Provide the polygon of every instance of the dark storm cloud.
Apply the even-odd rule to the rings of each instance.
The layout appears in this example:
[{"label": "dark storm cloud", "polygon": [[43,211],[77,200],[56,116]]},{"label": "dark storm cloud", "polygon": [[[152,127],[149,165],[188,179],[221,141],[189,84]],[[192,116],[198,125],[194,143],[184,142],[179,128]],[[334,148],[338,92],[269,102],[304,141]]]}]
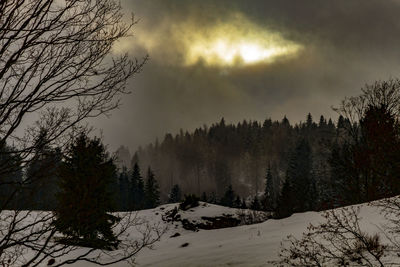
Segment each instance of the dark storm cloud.
[{"label": "dark storm cloud", "polygon": [[[245,118],[261,120],[267,117],[280,119],[286,114],[293,123],[304,119],[306,113],[310,112],[316,117],[320,115],[335,116],[330,108],[346,96],[356,95],[364,84],[376,80],[399,76],[400,67],[400,19],[400,1],[381,0],[371,1],[366,0],[296,1],[289,0],[271,1],[240,1],[228,0],[203,1],[158,0],[134,1],[124,0],[124,10],[133,12],[140,21],[135,27],[134,36],[124,45],[132,54],[140,56],[148,52],[151,58],[143,72],[130,82],[133,93],[123,100],[123,107],[114,113],[111,119],[97,122],[103,128],[106,141],[116,148],[120,144],[127,144],[133,149],[140,144],[145,144],[169,132],[176,133],[180,128],[191,129],[218,121],[222,116],[228,121],[236,122]],[[182,64],[186,51],[183,41],[188,37],[183,28],[190,24],[190,30],[207,34],[206,29],[220,23],[231,23],[238,14],[259,27],[278,33],[285,39],[303,45],[302,51],[295,57],[266,64],[227,69],[199,64],[188,66]]]}]

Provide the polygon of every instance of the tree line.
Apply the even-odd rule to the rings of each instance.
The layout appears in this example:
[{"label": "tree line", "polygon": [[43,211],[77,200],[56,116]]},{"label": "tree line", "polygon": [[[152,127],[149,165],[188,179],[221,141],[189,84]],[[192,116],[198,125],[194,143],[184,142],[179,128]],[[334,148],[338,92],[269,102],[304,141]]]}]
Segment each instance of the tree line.
[{"label": "tree line", "polygon": [[[340,114],[336,122],[321,115],[317,123],[309,113],[303,122],[292,125],[286,117],[279,121],[266,120],[262,123],[255,121],[244,121],[237,124],[226,124],[224,119],[210,127],[205,126],[197,129],[191,133],[182,131],[174,136],[167,134],[161,143],[158,141],[138,150],[132,160],[144,165],[151,165],[158,174],[162,201],[168,199],[168,193],[177,183],[185,193],[196,194],[206,201],[237,207],[242,206],[236,198],[249,205],[260,202],[252,207],[276,212],[277,217],[285,217],[294,212],[313,210],[321,210],[393,196],[399,193],[400,153],[398,112],[389,101],[393,101],[398,79],[366,86],[363,97],[346,99],[336,111]],[[382,95],[388,95],[384,101],[378,101]]]},{"label": "tree line", "polygon": [[[22,166],[18,156],[5,152],[13,149],[5,145],[0,149],[5,153],[1,153],[0,164],[14,165],[15,171],[5,174],[1,188],[0,204],[3,209],[26,210],[45,210],[52,211],[56,210],[59,204],[58,196],[63,188],[69,188],[74,191],[85,187],[85,183],[89,183],[93,188],[90,192],[97,191],[102,195],[105,190],[96,190],[96,186],[102,186],[106,188],[109,205],[106,210],[111,211],[123,211],[153,208],[160,204],[160,195],[158,183],[152,170],[149,166],[145,178],[143,178],[139,167],[136,163],[131,172],[126,169],[118,171],[114,158],[108,154],[99,139],[93,138],[95,148],[79,155],[79,151],[69,151],[82,160],[81,172],[69,173],[73,180],[62,180],[66,172],[72,171],[65,167],[70,162],[69,153],[63,154],[58,148],[54,148],[44,145],[35,151],[34,159],[26,166]],[[96,157],[108,162],[109,166],[103,176],[99,174],[100,170],[90,170],[90,164]],[[91,181],[87,179],[93,172],[102,178]],[[83,135],[75,142],[89,142],[89,137]],[[76,204],[83,205],[81,198]],[[45,138],[45,134],[41,134],[40,139]],[[90,199],[98,199],[98,194]],[[101,147],[105,151],[98,151]],[[29,183],[22,182],[29,179]],[[83,149],[81,146],[75,149]]]},{"label": "tree line", "polygon": [[[355,122],[341,114],[335,123],[320,116],[318,123],[314,121],[312,115],[308,114],[305,121],[292,126],[285,116],[280,122],[267,119],[262,123],[244,121],[237,124],[226,124],[224,119],[210,127],[198,128],[192,133],[182,131],[174,137],[168,133],[161,143],[157,141],[143,149],[139,149],[132,159],[132,169],[124,168],[117,170],[114,163],[109,184],[114,211],[129,211],[155,207],[161,203],[179,202],[184,194],[196,194],[202,201],[240,208],[246,207],[275,212],[277,217],[284,217],[296,212],[319,210],[368,201],[397,194],[399,190],[397,157],[399,157],[398,142],[398,122],[385,105],[367,107],[361,119]],[[1,162],[11,162],[16,166],[15,171],[7,176],[11,183],[2,187],[5,196],[9,195],[16,183],[26,180],[35,181],[20,188],[10,203],[6,198],[2,200],[4,206],[15,209],[55,210],[57,201],[56,197],[60,184],[59,166],[63,164],[64,157],[59,149],[46,145],[45,132],[36,139],[37,145],[32,161],[24,167],[19,166],[20,159],[10,153],[2,153]],[[7,144],[2,146],[3,151],[12,150]],[[148,169],[144,178],[141,169]]]},{"label": "tree line", "polygon": [[[114,206],[109,210],[124,211],[152,208],[162,203],[181,201],[183,194],[194,194],[204,201],[234,207],[247,207],[275,212],[277,217],[285,217],[294,212],[325,209],[373,200],[398,194],[400,185],[398,181],[399,169],[399,130],[397,117],[386,103],[364,106],[364,112],[355,120],[348,114],[349,104],[341,106],[341,113],[336,122],[321,116],[316,123],[311,114],[307,115],[304,121],[292,126],[286,116],[280,121],[265,120],[262,124],[255,121],[244,121],[237,124],[226,124],[224,119],[210,127],[204,126],[191,133],[182,131],[174,137],[170,134],[166,135],[163,141],[139,149],[132,159],[132,168],[116,169],[114,162],[109,185]],[[64,164],[65,158],[60,149],[51,147],[46,143],[46,131],[37,137],[34,154],[31,161],[22,167],[22,162],[17,156],[6,152],[14,150],[9,146],[3,144],[1,161],[14,166],[15,171],[7,173],[1,201],[4,208],[36,210],[55,210],[57,201],[56,196],[60,186],[59,167]],[[26,183],[15,192],[16,197],[8,198],[18,183],[26,180],[34,182]],[[142,178],[141,169],[148,170]],[[355,106],[364,104],[351,102]]]},{"label": "tree line", "polygon": [[278,202],[286,181],[299,189],[294,191],[302,198],[306,197],[311,198],[303,200],[309,204],[303,204],[294,210],[319,209],[338,204],[332,191],[333,180],[331,159],[332,155],[332,149],[344,135],[344,129],[350,122],[341,115],[336,123],[321,115],[316,123],[310,113],[303,122],[292,125],[285,116],[280,122],[267,119],[262,123],[255,121],[245,121],[235,124],[226,124],[224,118],[218,123],[200,128],[191,133],[182,131],[174,136],[167,134],[162,142],[157,141],[144,148],[140,148],[131,161],[143,166],[151,165],[157,173],[161,191],[161,199],[167,201],[168,194],[175,184],[178,184],[185,193],[195,194],[210,202],[223,203],[228,190],[232,189],[249,206],[257,196],[260,205],[269,210],[276,209]]},{"label": "tree line", "polygon": [[[385,223],[380,223],[375,231],[366,231],[365,224],[360,215],[360,206],[350,206],[338,209],[332,209],[321,213],[324,219],[319,223],[308,227],[306,232],[299,238],[289,236],[282,245],[278,261],[270,262],[277,266],[394,266],[399,265],[400,261],[399,255],[400,247],[397,241],[400,234],[400,197],[400,179],[399,175],[400,167],[399,159],[400,153],[400,127],[399,123],[400,107],[400,79],[394,79],[386,81],[378,81],[362,89],[362,95],[346,98],[336,110],[349,121],[345,130],[345,137],[337,141],[332,148],[330,161],[332,168],[332,175],[335,179],[334,196],[340,205],[344,205],[365,202],[370,202],[368,206],[373,206],[379,210],[382,217],[375,216],[376,219],[384,219]],[[286,215],[291,213],[286,211]]]},{"label": "tree line", "polygon": [[[318,124],[314,122],[309,114],[306,122],[292,126],[286,117],[281,121],[265,120],[263,124],[245,121],[236,125],[226,125],[224,119],[208,128],[197,129],[191,134],[182,132],[174,137],[168,133],[161,144],[150,145],[145,149],[140,149],[132,159],[132,168],[124,168],[117,170],[113,161],[114,170],[109,184],[112,195],[115,211],[134,210],[154,207],[161,203],[181,201],[183,194],[196,194],[204,201],[238,207],[250,206],[255,200],[255,208],[275,209],[287,170],[288,175],[303,172],[311,177],[303,179],[309,179],[320,192],[318,200],[322,199],[326,189],[324,182],[329,180],[327,145],[331,144],[340,131],[345,120],[341,117],[336,125],[322,116]],[[8,209],[54,210],[57,202],[56,196],[60,186],[60,176],[58,171],[65,158],[61,150],[47,145],[46,134],[44,131],[36,140],[37,145],[32,161],[23,166],[21,161],[11,153],[2,153],[2,162],[12,161],[16,171],[8,174],[11,183],[2,187],[5,192],[11,192],[16,183],[26,180],[33,181],[18,188],[17,197],[12,198],[12,203],[6,203],[7,199],[3,200]],[[11,146],[3,145],[3,151],[12,150]],[[141,170],[147,170],[145,177],[142,176]],[[263,195],[268,196],[268,200],[264,199]],[[302,166],[307,169],[300,170]]]}]

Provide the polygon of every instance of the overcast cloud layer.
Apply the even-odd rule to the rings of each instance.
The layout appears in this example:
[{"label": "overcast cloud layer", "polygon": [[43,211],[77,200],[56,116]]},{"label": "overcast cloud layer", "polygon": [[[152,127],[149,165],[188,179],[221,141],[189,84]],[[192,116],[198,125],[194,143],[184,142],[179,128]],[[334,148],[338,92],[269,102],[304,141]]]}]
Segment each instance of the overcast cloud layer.
[{"label": "overcast cloud layer", "polygon": [[[392,77],[400,77],[400,1],[382,0],[327,0],[301,1],[283,0],[275,1],[193,0],[189,1],[171,0],[124,0],[122,3],[127,13],[133,12],[140,21],[134,28],[134,36],[121,42],[119,49],[139,58],[148,53],[151,59],[144,68],[129,84],[132,94],[124,97],[122,109],[115,111],[109,119],[98,119],[92,123],[103,130],[104,138],[112,150],[123,144],[135,150],[138,145],[145,145],[158,137],[162,139],[166,132],[177,133],[180,128],[189,130],[219,121],[223,116],[227,122],[237,122],[244,119],[263,120],[268,117],[280,120],[285,114],[292,123],[303,121],[309,111],[317,121],[320,114],[336,119],[336,114],[330,109],[346,96],[358,95],[363,84]],[[240,26],[241,21],[245,27],[253,27],[278,34],[287,41],[301,45],[302,49],[296,56],[281,58],[273,62],[237,67],[208,66],[200,61],[196,64],[188,65],[184,62],[192,38],[204,35],[217,24]],[[244,31],[253,29],[240,29]]]}]

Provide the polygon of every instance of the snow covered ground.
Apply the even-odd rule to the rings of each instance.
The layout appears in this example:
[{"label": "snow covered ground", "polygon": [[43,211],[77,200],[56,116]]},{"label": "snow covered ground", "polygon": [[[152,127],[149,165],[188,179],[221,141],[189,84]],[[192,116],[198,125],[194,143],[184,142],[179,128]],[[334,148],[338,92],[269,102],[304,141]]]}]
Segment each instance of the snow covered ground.
[{"label": "snow covered ground", "polygon": [[[316,212],[308,212],[295,214],[288,218],[278,220],[270,219],[262,223],[212,230],[201,230],[195,231],[185,230],[180,222],[165,222],[161,217],[179,204],[168,204],[157,208],[138,212],[138,216],[167,229],[160,241],[155,244],[152,249],[145,248],[137,254],[135,262],[138,266],[263,266],[273,266],[267,261],[276,260],[281,243],[289,234],[299,238],[310,223],[316,224],[323,220],[321,214]],[[180,213],[182,218],[202,222],[202,216],[214,217],[224,214],[230,214],[237,217],[238,210],[209,204],[196,207]],[[361,206],[362,228],[369,233],[379,232],[379,227],[384,221],[378,208],[364,204]],[[87,262],[78,262],[71,266],[79,267],[94,266]],[[123,262],[113,265],[119,267],[132,266],[128,263]],[[130,237],[135,238],[138,233],[131,233]]]},{"label": "snow covered ground", "polygon": [[[261,223],[214,230],[200,230],[196,232],[183,229],[181,223],[169,223],[168,229],[159,242],[156,243],[152,249],[145,249],[139,252],[136,258],[136,266],[263,266],[273,266],[267,261],[279,259],[277,257],[281,243],[288,235],[300,237],[310,223],[316,224],[324,219],[318,212],[307,212],[292,215],[288,218],[277,220],[271,219]],[[384,221],[378,209],[371,206],[363,205],[360,212],[363,228],[369,232],[379,232],[379,225]],[[185,212],[184,217],[199,220],[203,216],[217,216],[223,214],[237,214],[236,210],[209,204],[207,208],[198,207]],[[155,209],[140,211],[139,216],[165,224],[161,218],[162,214],[173,208],[175,204],[168,204]],[[91,266],[86,263],[79,263],[72,266]],[[114,266],[131,266],[126,263],[120,263]],[[176,237],[170,237],[177,233],[181,234]]]},{"label": "snow covered ground", "polygon": [[[309,211],[308,213],[298,214],[286,219],[280,220],[269,220],[263,223],[213,230],[201,230],[198,232],[193,232],[178,230],[182,235],[171,239],[169,236],[177,231],[171,230],[155,245],[153,250],[145,250],[140,252],[137,258],[137,262],[139,266],[268,266],[267,261],[276,259],[282,239],[289,234],[296,234],[300,235],[306,228],[309,223],[321,219],[320,215]],[[190,244],[186,247],[180,247],[186,243]]]}]

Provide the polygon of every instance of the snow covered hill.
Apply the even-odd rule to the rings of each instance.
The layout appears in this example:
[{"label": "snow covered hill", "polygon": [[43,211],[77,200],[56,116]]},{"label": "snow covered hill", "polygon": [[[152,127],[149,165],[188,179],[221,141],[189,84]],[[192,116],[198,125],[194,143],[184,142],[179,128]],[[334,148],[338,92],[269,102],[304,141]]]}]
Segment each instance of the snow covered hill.
[{"label": "snow covered hill", "polygon": [[[305,231],[310,223],[317,223],[324,220],[319,212],[308,212],[295,214],[288,218],[278,220],[270,219],[261,223],[249,225],[241,225],[234,227],[211,230],[203,230],[193,231],[184,229],[180,222],[166,222],[161,218],[179,204],[167,204],[154,209],[140,211],[138,216],[154,223],[159,223],[161,227],[167,227],[166,231],[159,242],[154,245],[152,249],[144,249],[138,253],[135,263],[139,266],[264,266],[273,266],[268,261],[277,259],[281,243],[288,235],[300,236]],[[208,204],[199,206],[180,213],[181,217],[192,221],[203,222],[202,216],[212,217],[229,214],[236,217],[239,210]],[[370,233],[379,232],[379,225],[384,222],[378,208],[361,204],[360,216],[363,218],[361,227]],[[85,261],[72,266],[91,266]],[[131,266],[127,263],[119,263],[114,266]]]}]

